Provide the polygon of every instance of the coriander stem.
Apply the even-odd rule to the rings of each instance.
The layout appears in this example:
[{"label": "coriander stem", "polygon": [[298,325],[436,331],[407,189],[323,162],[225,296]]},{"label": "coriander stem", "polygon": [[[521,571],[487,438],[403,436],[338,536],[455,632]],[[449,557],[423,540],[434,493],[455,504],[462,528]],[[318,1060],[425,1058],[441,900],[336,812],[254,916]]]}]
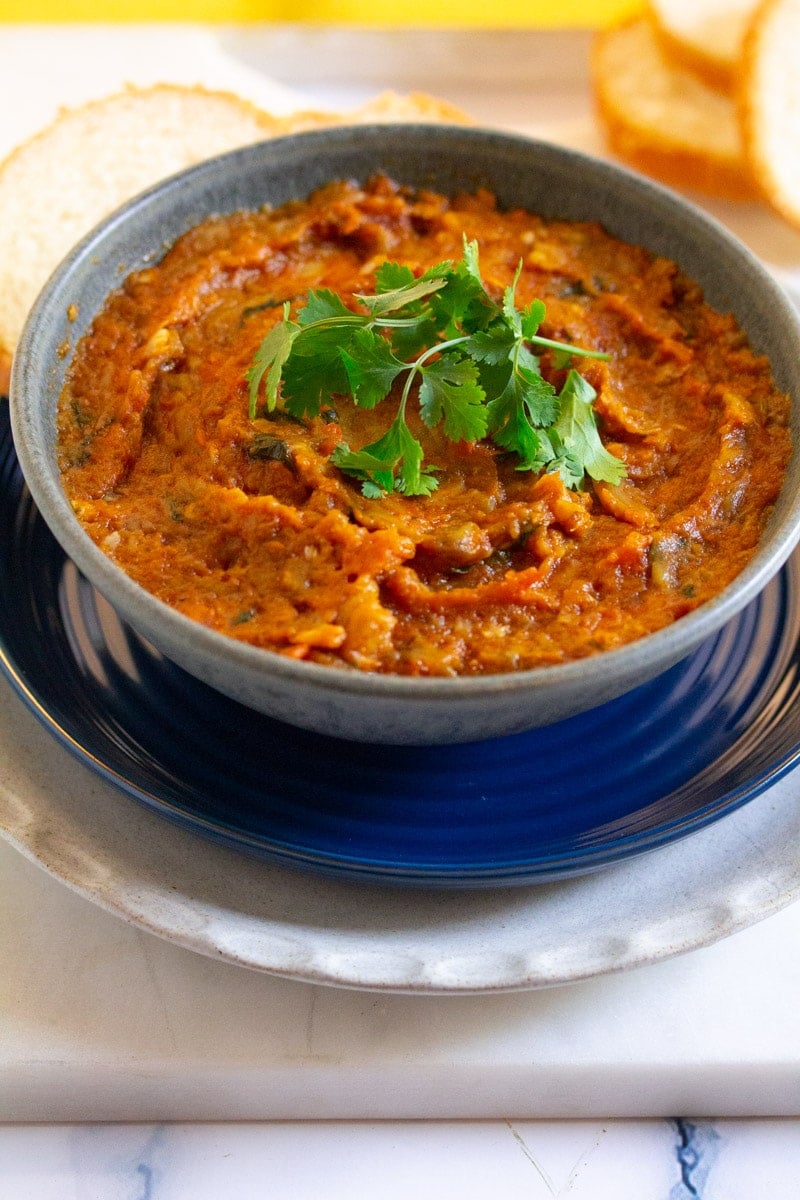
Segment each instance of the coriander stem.
[{"label": "coriander stem", "polygon": [[575,346],[565,342],[561,342],[536,335],[524,339],[530,343],[554,349],[566,353],[578,356],[594,358],[603,361],[608,361],[611,357],[609,353],[591,350]]},{"label": "coriander stem", "polygon": [[374,318],[370,320],[368,327],[395,328],[413,327],[419,325],[419,318],[411,317],[413,318]]},{"label": "coriander stem", "polygon": [[338,326],[346,326],[353,325],[366,326],[368,322],[368,318],[364,315],[354,314],[347,316],[343,314],[322,318],[312,322],[307,325],[299,327],[299,332],[301,333],[322,328],[334,328]]}]

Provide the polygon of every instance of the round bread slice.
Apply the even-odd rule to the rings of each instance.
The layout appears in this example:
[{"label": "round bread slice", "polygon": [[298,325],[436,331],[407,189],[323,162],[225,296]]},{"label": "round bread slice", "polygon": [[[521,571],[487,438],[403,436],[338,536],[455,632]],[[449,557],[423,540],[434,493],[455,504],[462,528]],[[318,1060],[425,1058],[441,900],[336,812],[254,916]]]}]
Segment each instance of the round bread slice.
[{"label": "round bread slice", "polygon": [[649,6],[660,41],[668,56],[676,65],[693,71],[712,87],[732,92],[736,82],[744,37],[751,16],[757,6],[758,0],[649,0]]},{"label": "round bread slice", "polygon": [[655,177],[671,186],[734,199],[753,199],[758,193],[745,158],[735,101],[705,84],[690,71],[677,68],[664,57],[649,19],[638,18],[597,34],[593,45],[592,64],[592,84],[597,108],[611,151],[636,169]]},{"label": "round bread slice", "polygon": [[742,62],[741,117],[745,148],[753,174],[768,202],[789,221],[800,228],[800,37],[800,0],[766,0],[756,12],[745,39]]},{"label": "round bread slice", "polygon": [[15,150],[0,167],[0,381],[2,385],[21,330],[34,299],[61,258],[97,222],[129,198],[164,177],[212,155],[276,134],[277,120],[233,94],[168,85],[133,89],[60,113],[51,125]]}]

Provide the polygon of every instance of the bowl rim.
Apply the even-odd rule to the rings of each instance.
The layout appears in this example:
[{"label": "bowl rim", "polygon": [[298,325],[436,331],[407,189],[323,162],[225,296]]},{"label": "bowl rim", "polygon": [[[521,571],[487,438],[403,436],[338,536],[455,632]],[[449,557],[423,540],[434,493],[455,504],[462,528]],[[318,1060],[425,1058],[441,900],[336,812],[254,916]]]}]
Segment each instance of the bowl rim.
[{"label": "bowl rim", "polygon": [[[73,247],[48,279],[29,314],[13,359],[9,397],[12,428],[18,460],[32,495],[48,526],[85,576],[146,635],[148,626],[163,628],[174,641],[187,642],[250,672],[267,669],[276,682],[302,682],[307,688],[397,699],[451,702],[455,697],[489,698],[501,694],[558,690],[568,684],[600,685],[608,672],[667,656],[667,665],[680,659],[748,603],[785,562],[800,537],[800,490],[789,498],[777,524],[773,513],[756,551],[740,573],[722,591],[676,621],[628,643],[580,659],[493,674],[438,676],[409,676],[372,672],[288,658],[280,652],[242,642],[188,617],[137,584],[96,545],[81,526],[57,480],[57,465],[41,471],[51,456],[38,447],[36,413],[43,405],[30,406],[29,397],[45,386],[35,347],[75,269],[114,231],[178,190],[194,188],[201,193],[204,180],[229,167],[233,177],[237,165],[251,157],[272,159],[283,154],[303,157],[355,142],[371,147],[387,137],[494,145],[501,149],[544,153],[629,187],[644,203],[655,202],[683,215],[737,254],[783,321],[789,321],[800,345],[800,314],[760,260],[721,222],[679,194],[614,162],[524,135],[471,126],[379,123],[371,125],[330,127],[273,138],[218,155],[161,180],[107,215]],[[162,241],[152,249],[156,261],[170,244]],[[128,616],[132,609],[143,614],[139,622]],[[790,397],[793,409],[800,405],[799,395]],[[800,455],[800,444],[793,445],[793,458]]]}]

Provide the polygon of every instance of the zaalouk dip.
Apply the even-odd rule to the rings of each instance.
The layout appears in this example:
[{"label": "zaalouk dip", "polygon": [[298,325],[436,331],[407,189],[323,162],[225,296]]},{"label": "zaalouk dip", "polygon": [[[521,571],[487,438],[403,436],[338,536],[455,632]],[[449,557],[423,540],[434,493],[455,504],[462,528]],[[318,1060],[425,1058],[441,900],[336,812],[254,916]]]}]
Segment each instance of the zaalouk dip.
[{"label": "zaalouk dip", "polygon": [[[137,272],[113,295],[77,348],[60,403],[59,451],[64,483],[78,517],[97,544],[138,583],[185,614],[225,634],[296,658],[384,673],[440,675],[504,672],[581,658],[638,638],[683,616],[722,589],[751,557],[781,484],[790,451],[787,402],[731,317],[710,310],[696,285],[671,262],[608,236],[599,226],[543,219],[522,211],[500,212],[487,192],[453,198],[401,188],[380,176],[363,187],[339,181],[281,209],[211,218],[184,236],[158,265]],[[348,398],[307,421],[280,412],[249,419],[246,371],[287,298],[295,305],[312,289],[327,288],[345,297],[372,291],[376,268],[386,260],[406,264],[417,274],[442,260],[461,257],[464,236],[478,241],[483,279],[499,296],[521,262],[518,303],[546,302],[545,335],[609,354],[608,361],[580,360],[579,370],[598,392],[595,408],[604,445],[628,467],[621,484],[594,482],[570,491],[557,474],[517,470],[518,460],[487,441],[452,441],[408,415],[440,482],[431,495],[370,497],[329,461],[337,445],[365,446],[385,432],[395,408],[358,409]],[[544,356],[542,373],[557,376],[560,365]]]}]

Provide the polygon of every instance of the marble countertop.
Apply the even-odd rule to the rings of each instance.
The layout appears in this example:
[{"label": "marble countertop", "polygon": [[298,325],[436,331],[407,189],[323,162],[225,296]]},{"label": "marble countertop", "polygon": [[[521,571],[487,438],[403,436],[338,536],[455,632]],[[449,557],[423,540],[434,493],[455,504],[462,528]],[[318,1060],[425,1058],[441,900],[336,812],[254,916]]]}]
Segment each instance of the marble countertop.
[{"label": "marble countertop", "polygon": [[345,1200],[378,1197],[382,1200],[482,1200],[518,1197],[533,1200],[733,1200],[795,1200],[800,1172],[800,1137],[795,1121],[749,1121],[536,1122],[511,1120],[489,1122],[391,1123],[73,1126],[0,1128],[0,1184],[3,1194],[14,1200],[218,1200],[222,1197],[250,1200],[273,1198]]},{"label": "marble countertop", "polygon": [[[0,1121],[0,1195],[19,1200],[216,1200],[220,1197],[408,1197],[565,1196],[595,1200],[795,1200],[800,1167],[800,912],[796,905],[713,947],[613,978],[528,995],[449,998],[377,997],[264,978],[191,954],[114,919],[62,887],[5,845],[0,850]],[[386,86],[436,91],[489,123],[598,150],[585,76],[585,35],[504,33],[481,41],[481,79],[475,85],[475,35],[281,28],[1,26],[0,154],[48,121],[60,104],[79,102],[130,81],[145,83],[167,77],[235,88],[279,112],[304,105],[352,105]],[[743,236],[780,276],[794,277],[800,262],[800,240],[757,207],[718,205],[711,209]],[[281,1032],[242,1051],[260,1028]]]}]

